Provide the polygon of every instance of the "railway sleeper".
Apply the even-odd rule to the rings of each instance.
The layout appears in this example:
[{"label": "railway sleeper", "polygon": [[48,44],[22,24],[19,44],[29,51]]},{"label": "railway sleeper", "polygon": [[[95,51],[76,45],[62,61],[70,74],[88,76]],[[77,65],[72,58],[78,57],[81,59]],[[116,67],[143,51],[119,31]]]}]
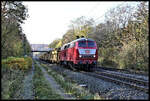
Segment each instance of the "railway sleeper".
[{"label": "railway sleeper", "polygon": [[126,85],[132,88],[134,88],[145,92],[148,93],[148,90],[149,88],[142,86],[141,86],[134,84],[129,83],[125,81],[120,80],[113,78],[107,77],[103,75],[97,75],[93,73],[91,74],[86,74],[89,75],[99,78],[113,82],[117,84],[121,84]]},{"label": "railway sleeper", "polygon": [[[104,75],[105,76],[116,78],[120,80],[123,80],[128,82],[137,83],[141,85],[148,86],[149,83],[142,80],[140,80],[133,78],[126,77],[114,74],[109,74],[106,72],[107,73],[103,72],[100,72],[100,74]],[[96,71],[96,73],[97,73],[97,72]],[[99,74],[99,73],[98,73],[98,74]]]}]

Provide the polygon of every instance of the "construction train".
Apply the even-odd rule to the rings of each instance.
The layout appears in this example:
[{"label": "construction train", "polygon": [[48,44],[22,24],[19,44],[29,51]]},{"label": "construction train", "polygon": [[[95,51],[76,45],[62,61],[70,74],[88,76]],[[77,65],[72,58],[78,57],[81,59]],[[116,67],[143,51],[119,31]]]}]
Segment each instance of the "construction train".
[{"label": "construction train", "polygon": [[39,57],[40,59],[41,60],[46,61],[50,63],[55,63],[72,68],[77,69],[82,69],[90,71],[93,69],[91,68],[97,67],[98,53],[98,48],[96,43],[93,39],[87,38],[79,38],[75,40],[62,46],[62,47],[54,49],[46,53],[45,53]]}]

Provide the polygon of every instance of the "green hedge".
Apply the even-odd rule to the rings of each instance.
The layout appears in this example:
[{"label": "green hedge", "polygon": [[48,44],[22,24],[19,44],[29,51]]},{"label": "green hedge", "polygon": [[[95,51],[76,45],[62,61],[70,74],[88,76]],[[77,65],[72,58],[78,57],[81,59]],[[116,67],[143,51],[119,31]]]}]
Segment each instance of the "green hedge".
[{"label": "green hedge", "polygon": [[6,59],[3,59],[2,61],[2,65],[7,65],[5,66],[4,67],[15,69],[21,69],[26,70],[32,67],[32,58],[30,57],[10,57]]}]

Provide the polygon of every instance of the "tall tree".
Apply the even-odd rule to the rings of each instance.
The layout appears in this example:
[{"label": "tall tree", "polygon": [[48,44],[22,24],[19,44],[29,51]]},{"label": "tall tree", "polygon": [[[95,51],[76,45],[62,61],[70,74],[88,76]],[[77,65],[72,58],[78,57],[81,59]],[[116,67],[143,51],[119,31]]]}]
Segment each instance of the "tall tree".
[{"label": "tall tree", "polygon": [[92,30],[93,25],[92,27],[93,23],[94,25],[94,21],[91,17],[91,19],[88,19],[84,16],[82,16],[70,22],[72,23],[71,26],[74,31],[75,36],[81,36],[88,37],[88,34],[92,32],[93,28]]},{"label": "tall tree", "polygon": [[[2,39],[1,43],[2,47],[2,58],[5,58],[11,56],[19,56],[23,55],[23,39],[21,39],[22,34],[21,36],[22,30],[21,25],[23,22],[28,16],[27,12],[27,8],[21,3],[23,2],[15,1],[2,1],[1,4],[2,8],[1,9],[1,21],[2,35],[1,33]],[[27,41],[24,42],[28,43]]]}]

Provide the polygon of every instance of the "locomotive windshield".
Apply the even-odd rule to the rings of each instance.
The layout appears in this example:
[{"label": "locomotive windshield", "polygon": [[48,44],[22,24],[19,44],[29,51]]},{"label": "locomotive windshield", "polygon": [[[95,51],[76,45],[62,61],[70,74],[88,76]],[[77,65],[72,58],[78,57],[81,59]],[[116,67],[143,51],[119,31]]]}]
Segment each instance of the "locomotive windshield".
[{"label": "locomotive windshield", "polygon": [[86,41],[79,41],[78,44],[79,47],[86,47]]},{"label": "locomotive windshield", "polygon": [[88,47],[96,47],[95,43],[93,42],[95,41],[88,41],[87,44],[88,42]]},{"label": "locomotive windshield", "polygon": [[81,47],[96,47],[96,45],[95,45],[94,41],[86,41],[88,42],[84,41],[78,41],[78,46]]}]

